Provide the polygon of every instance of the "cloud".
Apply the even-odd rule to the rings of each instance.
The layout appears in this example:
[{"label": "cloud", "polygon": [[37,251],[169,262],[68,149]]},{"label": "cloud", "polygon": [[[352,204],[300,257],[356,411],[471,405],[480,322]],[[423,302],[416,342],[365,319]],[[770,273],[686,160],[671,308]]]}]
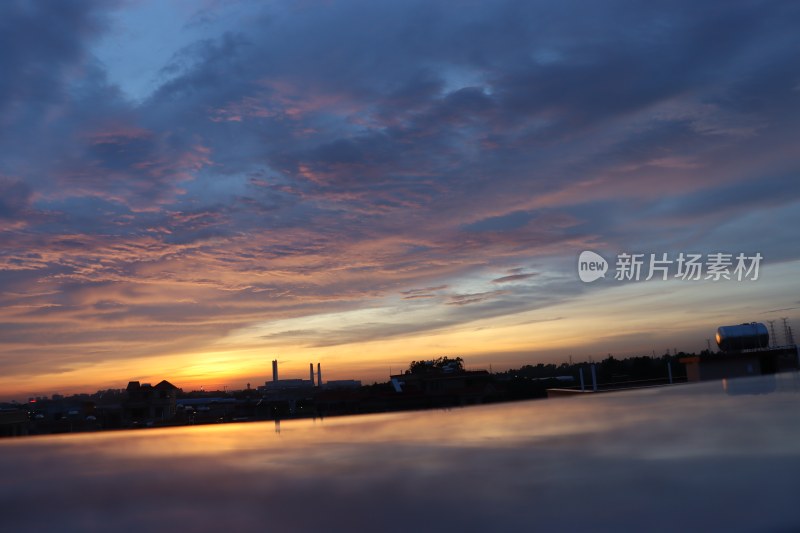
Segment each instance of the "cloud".
[{"label": "cloud", "polygon": [[501,295],[506,294],[502,291],[491,291],[487,292],[461,294],[452,295],[446,305],[454,305],[461,306],[479,303],[487,301]]},{"label": "cloud", "polygon": [[28,5],[23,2],[12,1],[3,3],[0,12],[0,44],[5,51],[0,60],[0,69],[4,74],[0,83],[0,108],[6,116],[18,116],[23,114],[21,109],[14,109],[13,105],[28,102],[39,104],[54,103],[64,99],[64,80],[71,74],[70,70],[86,58],[86,45],[87,39],[98,35],[107,28],[103,14],[94,1],[77,1],[50,6],[38,5]]},{"label": "cloud", "polygon": [[524,280],[537,276],[537,273],[516,273],[518,274],[513,274],[496,278],[491,281],[494,283],[504,283]]},{"label": "cloud", "polygon": [[[511,315],[529,306],[554,305],[585,290],[556,280],[580,249],[595,249],[756,247],[776,261],[797,260],[799,247],[789,246],[799,193],[794,138],[797,127],[797,5],[777,1],[769,8],[733,1],[722,14],[713,2],[634,5],[620,1],[592,7],[572,2],[547,5],[516,1],[468,3],[455,10],[446,2],[381,3],[349,1],[308,5],[246,3],[229,12],[211,5],[188,14],[171,5],[162,8],[185,20],[180,36],[150,56],[131,46],[131,62],[158,73],[154,90],[134,100],[125,80],[97,59],[99,49],[140,23],[128,4],[78,2],[42,8],[10,2],[0,7],[0,71],[0,269],[2,325],[15,334],[18,359],[63,341],[86,362],[113,357],[105,342],[131,343],[130,354],[157,354],[183,343],[187,350],[257,322],[370,307],[393,297],[408,306],[431,306],[451,325],[481,317]],[[345,338],[360,339],[425,331],[417,316],[409,324],[381,326],[379,320]],[[153,330],[151,348],[137,341]],[[508,270],[515,265],[530,265],[536,272]],[[85,342],[68,332],[80,326]]]},{"label": "cloud", "polygon": [[441,285],[437,286],[415,289],[410,289],[401,291],[402,298],[405,300],[424,299],[436,298],[440,292],[445,290],[449,287],[446,285]]},{"label": "cloud", "polygon": [[13,219],[25,213],[30,203],[31,191],[30,187],[25,183],[19,180],[4,179],[0,176],[0,218],[9,219]]}]

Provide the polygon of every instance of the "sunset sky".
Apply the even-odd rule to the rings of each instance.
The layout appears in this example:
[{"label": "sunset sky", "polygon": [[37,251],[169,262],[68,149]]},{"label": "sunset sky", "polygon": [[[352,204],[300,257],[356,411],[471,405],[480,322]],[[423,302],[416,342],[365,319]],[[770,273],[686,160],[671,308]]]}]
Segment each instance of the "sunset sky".
[{"label": "sunset sky", "polygon": [[[129,380],[170,381],[186,390],[263,385],[278,358],[283,377],[307,377],[308,362],[321,362],[325,379],[383,380],[415,359],[461,355],[469,368],[502,370],[524,364],[704,349],[718,325],[775,320],[782,341],[782,316],[800,333],[800,5],[794,1],[337,1],[29,1],[0,1],[0,399],[124,387]],[[616,255],[626,252],[677,258],[680,253],[762,255],[757,280],[679,280],[673,263],[668,278],[623,281],[614,279]],[[592,249],[610,262],[606,277],[587,284],[578,278],[578,254]]]}]

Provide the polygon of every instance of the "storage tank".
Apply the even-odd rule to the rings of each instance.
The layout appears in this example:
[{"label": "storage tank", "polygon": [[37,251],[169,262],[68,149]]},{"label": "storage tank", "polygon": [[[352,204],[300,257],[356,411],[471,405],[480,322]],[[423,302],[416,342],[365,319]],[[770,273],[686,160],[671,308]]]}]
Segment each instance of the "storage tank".
[{"label": "storage tank", "polygon": [[762,323],[753,322],[739,325],[726,326],[718,327],[716,335],[716,341],[719,347],[722,351],[731,352],[750,349],[765,348],[769,346],[769,335],[766,326]]}]

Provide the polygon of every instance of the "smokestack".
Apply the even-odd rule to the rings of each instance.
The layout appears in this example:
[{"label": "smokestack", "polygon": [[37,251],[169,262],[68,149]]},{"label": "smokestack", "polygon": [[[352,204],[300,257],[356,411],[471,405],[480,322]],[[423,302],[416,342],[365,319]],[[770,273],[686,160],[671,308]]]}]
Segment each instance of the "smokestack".
[{"label": "smokestack", "polygon": [[320,387],[322,386],[321,368],[321,364],[319,362],[317,365],[317,386]]},{"label": "smokestack", "polygon": [[314,372],[313,363],[310,363],[310,377],[311,385],[313,388],[314,384]]},{"label": "smokestack", "polygon": [[277,382],[278,380],[278,361],[273,359],[272,364],[273,382]]}]

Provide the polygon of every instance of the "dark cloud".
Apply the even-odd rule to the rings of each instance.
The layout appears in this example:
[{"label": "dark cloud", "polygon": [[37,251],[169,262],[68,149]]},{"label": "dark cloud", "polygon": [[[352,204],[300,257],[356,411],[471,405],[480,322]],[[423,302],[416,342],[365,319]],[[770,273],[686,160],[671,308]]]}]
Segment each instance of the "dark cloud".
[{"label": "dark cloud", "polygon": [[492,280],[493,283],[506,283],[510,282],[519,281],[531,278],[537,275],[537,273],[519,273],[500,277]]},{"label": "dark cloud", "polygon": [[[0,166],[0,280],[4,303],[16,305],[1,319],[12,329],[32,319],[59,323],[52,339],[74,342],[65,332],[78,321],[116,323],[130,316],[136,326],[93,330],[88,336],[104,341],[137,337],[152,323],[170,322],[162,337],[189,338],[206,322],[213,337],[262,319],[359,307],[359,302],[399,295],[408,305],[442,306],[448,324],[558,303],[584,290],[510,267],[542,259],[568,263],[579,249],[600,243],[608,248],[758,246],[781,262],[798,258],[797,236],[788,230],[797,219],[799,163],[795,151],[800,73],[796,66],[798,8],[795,2],[672,2],[538,3],[514,1],[465,3],[456,9],[446,2],[361,2],[251,5],[236,28],[221,26],[212,5],[187,16],[186,31],[207,31],[202,37],[152,60],[159,86],[137,102],[127,96],[124,78],[115,85],[93,52],[101,38],[115,40],[113,17],[125,17],[127,4],[68,2],[46,7],[13,1],[0,6]],[[424,329],[427,325],[373,325],[347,338],[374,338]],[[460,288],[459,280],[481,275],[486,281]],[[495,285],[528,280],[512,293]]]},{"label": "dark cloud", "polygon": [[31,193],[30,187],[22,181],[16,180],[2,179],[0,176],[0,218],[15,218],[25,213],[29,205]]},{"label": "dark cloud", "polygon": [[4,115],[21,116],[27,114],[20,107],[31,105],[40,106],[66,100],[68,96],[63,82],[72,74],[71,70],[86,59],[86,44],[88,39],[97,35],[106,28],[102,10],[92,1],[61,2],[56,5],[31,4],[22,0],[11,0],[0,5],[0,47],[5,51],[0,58],[0,69],[3,73],[0,83],[0,109]]}]

